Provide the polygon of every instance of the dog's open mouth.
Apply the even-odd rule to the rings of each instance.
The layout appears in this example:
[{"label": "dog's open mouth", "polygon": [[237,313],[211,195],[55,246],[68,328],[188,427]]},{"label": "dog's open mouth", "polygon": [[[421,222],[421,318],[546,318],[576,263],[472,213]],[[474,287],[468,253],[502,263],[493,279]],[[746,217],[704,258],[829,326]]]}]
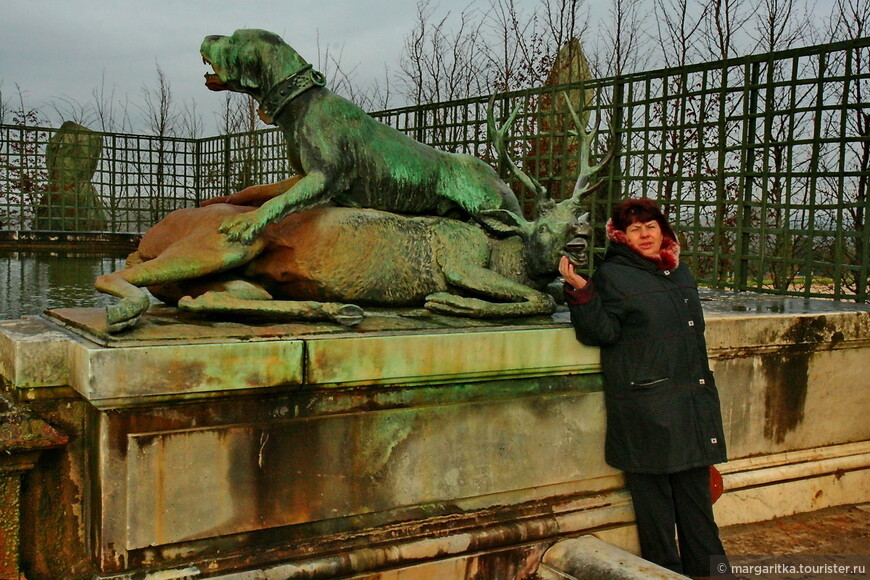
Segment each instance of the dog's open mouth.
[{"label": "dog's open mouth", "polygon": [[[213,91],[232,90],[226,83],[221,80],[220,75],[215,72],[206,72],[204,76],[205,80],[205,84],[207,88]],[[214,64],[209,61],[204,55],[203,57],[203,63],[214,68]]]}]

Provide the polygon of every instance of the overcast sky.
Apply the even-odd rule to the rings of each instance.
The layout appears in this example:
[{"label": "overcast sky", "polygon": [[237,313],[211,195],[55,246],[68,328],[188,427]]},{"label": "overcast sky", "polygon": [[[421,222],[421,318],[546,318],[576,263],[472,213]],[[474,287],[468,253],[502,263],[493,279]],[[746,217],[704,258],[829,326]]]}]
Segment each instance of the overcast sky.
[{"label": "overcast sky", "polygon": [[[114,89],[115,100],[126,101],[135,128],[141,121],[142,86],[155,84],[157,65],[164,72],[176,104],[194,102],[204,122],[206,135],[215,134],[214,113],[224,96],[205,89],[203,75],[207,69],[200,59],[199,46],[205,35],[230,33],[239,28],[262,28],[279,34],[305,58],[316,65],[318,45],[341,57],[342,70],[356,69],[354,78],[360,85],[384,77],[384,65],[396,72],[405,36],[416,26],[417,0],[256,0],[108,0],[0,0],[0,90],[13,109],[18,109],[18,86],[22,91],[26,107],[46,111],[60,99],[69,98],[83,105],[93,101],[92,92],[102,85],[108,93]],[[450,10],[455,16],[470,5],[484,7],[489,4],[484,0],[433,0],[440,16]],[[527,13],[541,0],[515,0],[521,12]],[[817,13],[829,14],[832,0],[815,0]],[[598,0],[589,0],[586,6],[602,6]]]},{"label": "overcast sky", "polygon": [[[0,88],[7,100],[18,101],[16,84],[22,89],[27,107],[43,109],[59,98],[68,97],[84,104],[91,100],[92,91],[105,81],[107,89],[115,88],[116,98],[129,93],[131,102],[139,102],[143,83],[154,83],[157,64],[165,74],[176,102],[197,99],[197,109],[210,125],[213,107],[224,97],[205,89],[203,75],[207,70],[198,52],[203,37],[213,34],[230,34],[238,28],[260,28],[275,32],[311,62],[317,62],[318,34],[321,49],[328,47],[333,55],[341,52],[343,69],[358,67],[357,79],[382,77],[385,63],[394,68],[397,64],[404,37],[415,26],[416,0],[327,0],[321,3],[308,0],[208,0],[0,0]],[[461,10],[470,0],[438,0],[439,7]],[[531,6],[537,0],[526,0]]]}]

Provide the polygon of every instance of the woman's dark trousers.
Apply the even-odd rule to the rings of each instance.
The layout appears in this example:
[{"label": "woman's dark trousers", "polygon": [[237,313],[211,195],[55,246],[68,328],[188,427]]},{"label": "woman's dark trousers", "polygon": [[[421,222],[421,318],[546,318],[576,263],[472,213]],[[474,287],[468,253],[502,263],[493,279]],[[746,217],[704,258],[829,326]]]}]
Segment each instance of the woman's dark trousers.
[{"label": "woman's dark trousers", "polygon": [[710,476],[708,467],[704,466],[680,472],[667,474],[649,474],[625,473],[635,512],[642,557],[676,572],[690,576],[710,576],[711,556],[724,556],[724,551],[714,519],[710,491]]}]

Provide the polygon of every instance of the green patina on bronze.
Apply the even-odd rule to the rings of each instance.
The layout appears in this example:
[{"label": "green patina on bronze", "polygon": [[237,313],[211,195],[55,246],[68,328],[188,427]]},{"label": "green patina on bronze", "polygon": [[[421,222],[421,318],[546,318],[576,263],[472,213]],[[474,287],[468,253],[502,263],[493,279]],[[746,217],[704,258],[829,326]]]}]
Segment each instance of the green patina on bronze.
[{"label": "green patina on bronze", "polygon": [[575,200],[566,200],[555,210],[536,221],[530,237],[490,238],[476,225],[444,217],[409,217],[370,209],[327,207],[289,215],[270,227],[250,245],[230,241],[216,230],[229,217],[251,213],[253,208],[222,203],[174,211],[147,232],[127,269],[97,278],[96,288],[123,299],[107,311],[110,332],[133,326],[150,304],[141,287],[148,287],[154,295],[187,311],[273,315],[289,319],[329,320],[352,326],[362,321],[363,310],[354,304],[385,306],[423,305],[431,311],[477,318],[527,316],[552,313],[554,301],[541,290],[551,281],[561,250],[576,232],[576,222],[568,208]]},{"label": "green patina on bronze", "polygon": [[96,170],[102,150],[102,136],[85,127],[67,120],[49,141],[46,151],[46,165],[49,176],[48,190],[42,195],[36,209],[35,229],[61,231],[99,231],[105,228],[107,220],[104,208],[91,180]]},{"label": "green patina on bronze", "polygon": [[[310,65],[277,35],[261,30],[238,30],[231,36],[208,36],[201,45],[201,54],[216,72],[206,75],[206,85],[213,90],[227,90],[249,94],[260,103],[261,117],[281,128],[287,144],[290,163],[301,179],[253,212],[228,218],[220,228],[231,240],[250,243],[270,224],[289,214],[327,203],[420,215],[469,215],[479,220],[498,226],[502,209],[519,216],[520,208],[515,195],[490,166],[475,157],[441,151],[414,140],[395,129],[374,120],[359,107],[316,83],[295,83],[296,76],[310,74]],[[288,84],[302,89],[281,90]]]},{"label": "green patina on bronze", "polygon": [[205,75],[209,89],[246,92],[261,102],[261,115],[280,126],[287,141],[289,161],[298,174],[278,184],[251,187],[232,195],[172,213],[149,230],[125,270],[98,278],[95,287],[122,300],[107,309],[108,330],[113,333],[133,326],[150,305],[142,286],[165,302],[193,312],[266,315],[299,320],[325,320],[353,326],[365,317],[360,306],[423,307],[437,313],[475,318],[517,317],[550,314],[556,306],[544,289],[553,280],[561,251],[578,233],[579,202],[595,188],[588,179],[602,167],[589,164],[589,149],[595,138],[568,101],[578,140],[578,179],[571,197],[556,204],[536,179],[526,175],[510,160],[505,141],[517,110],[497,128],[491,104],[489,130],[497,151],[521,182],[536,190],[539,200],[534,222],[521,216],[515,195],[490,166],[478,158],[438,151],[372,119],[357,106],[323,88],[323,78],[276,35],[260,30],[239,30],[232,36],[211,36],[204,40],[201,51],[216,73]]}]

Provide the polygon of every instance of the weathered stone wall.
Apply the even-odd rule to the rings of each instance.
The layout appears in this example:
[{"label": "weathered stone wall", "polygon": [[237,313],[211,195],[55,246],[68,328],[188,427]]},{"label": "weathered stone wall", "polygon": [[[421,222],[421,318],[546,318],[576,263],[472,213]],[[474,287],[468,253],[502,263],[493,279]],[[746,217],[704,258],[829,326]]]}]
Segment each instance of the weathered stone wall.
[{"label": "weathered stone wall", "polygon": [[[378,577],[387,569],[391,578],[531,578],[544,552],[556,540],[590,533],[629,550],[635,550],[630,503],[619,474],[603,462],[604,411],[596,350],[577,344],[563,314],[510,327],[487,322],[458,330],[428,318],[415,329],[387,319],[353,333],[316,325],[246,325],[174,320],[153,312],[140,330],[114,339],[102,331],[92,311],[66,311],[55,315],[75,333],[38,319],[0,322],[0,371],[16,395],[72,436],[66,449],[47,452],[25,483],[22,546],[28,579],[104,577],[159,570],[173,578],[209,577],[254,580],[262,569],[285,578]],[[720,524],[740,523],[844,503],[870,500],[870,402],[864,370],[870,349],[870,312],[829,312],[821,314],[708,313],[708,342],[721,394],[731,461],[721,466],[727,491],[716,505]]]}]

